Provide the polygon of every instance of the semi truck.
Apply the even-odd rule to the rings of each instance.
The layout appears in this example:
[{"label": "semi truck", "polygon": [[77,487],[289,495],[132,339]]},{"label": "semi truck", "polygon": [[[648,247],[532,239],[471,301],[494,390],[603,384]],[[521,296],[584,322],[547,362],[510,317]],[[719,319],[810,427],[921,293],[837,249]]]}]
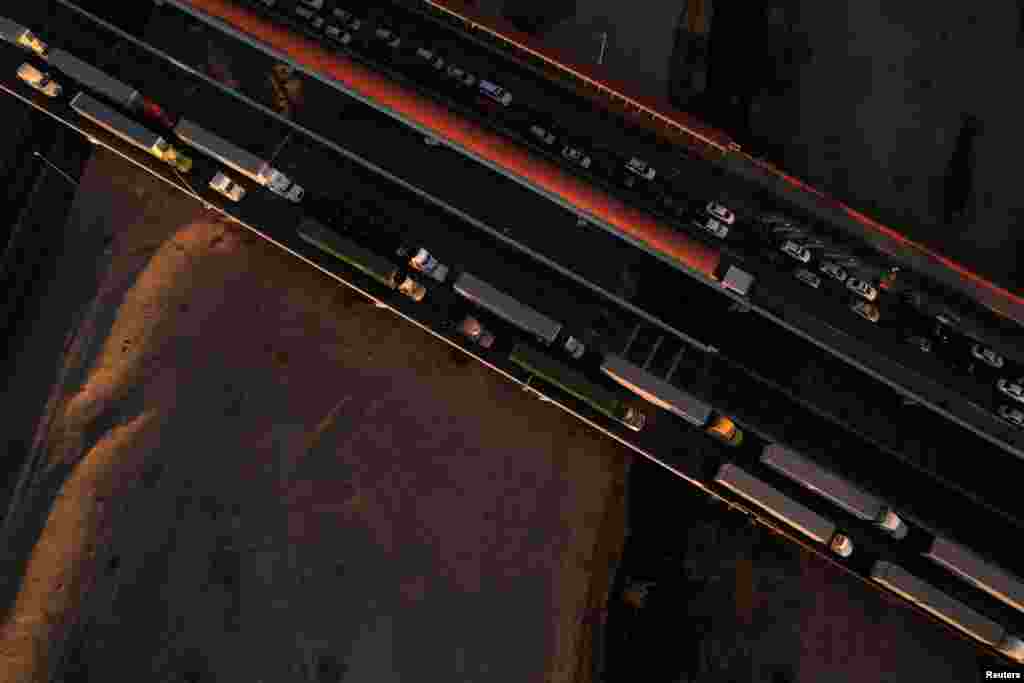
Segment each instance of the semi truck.
[{"label": "semi truck", "polygon": [[279,171],[271,167],[269,163],[207,130],[193,121],[183,118],[174,126],[174,132],[180,140],[214,158],[280,196],[294,202],[300,202],[304,193],[303,188]]},{"label": "semi truck", "polygon": [[37,37],[27,28],[5,17],[0,17],[0,38],[6,41],[33,52],[42,58],[46,59],[49,53],[48,45]]},{"label": "semi truck", "polygon": [[645,414],[631,406],[627,405],[612,392],[596,384],[580,373],[524,345],[517,345],[508,357],[513,363],[535,376],[559,388],[590,406],[595,410],[621,423],[633,431],[640,431],[646,422]]},{"label": "semi truck", "polygon": [[424,286],[407,276],[403,278],[397,265],[343,237],[319,223],[310,219],[305,219],[298,228],[299,237],[321,250],[343,261],[389,289],[397,290],[414,301],[422,301],[426,293]]},{"label": "semi truck", "polygon": [[181,153],[160,136],[84,92],[78,92],[69,104],[78,114],[132,145],[149,153],[172,166],[181,172],[188,172],[192,166],[192,160]]}]

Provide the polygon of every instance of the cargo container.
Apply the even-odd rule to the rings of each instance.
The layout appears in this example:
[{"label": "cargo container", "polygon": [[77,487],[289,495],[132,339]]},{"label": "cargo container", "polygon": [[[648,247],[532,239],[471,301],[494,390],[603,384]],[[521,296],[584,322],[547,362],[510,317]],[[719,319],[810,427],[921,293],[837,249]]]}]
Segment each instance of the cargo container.
[{"label": "cargo container", "polygon": [[160,136],[92,97],[80,92],[70,101],[70,106],[80,115],[132,145],[149,153],[174,167],[181,172],[188,172],[193,164],[190,158],[180,153]]},{"label": "cargo container", "polygon": [[508,358],[516,365],[547,382],[563,390],[599,412],[621,423],[633,431],[639,431],[644,426],[646,419],[644,414],[635,408],[627,405],[612,392],[586,378],[583,374],[574,370],[551,358],[524,345],[517,345]]},{"label": "cargo container", "polygon": [[270,164],[247,151],[208,131],[196,123],[187,119],[180,119],[174,129],[174,133],[185,143],[214,158],[273,192],[294,202],[300,201],[304,193],[303,188],[293,182],[284,174],[270,166]]},{"label": "cargo container", "polygon": [[1017,662],[1024,663],[1024,641],[1009,632],[1001,625],[982,615],[898,566],[885,561],[878,561],[871,570],[871,579],[905,598],[950,625],[986,644],[990,645]]},{"label": "cargo container", "polygon": [[1024,584],[1016,577],[994,564],[988,562],[962,546],[944,538],[936,537],[925,556],[1008,605],[1024,613]]},{"label": "cargo container", "polygon": [[852,553],[853,543],[843,534],[837,533],[836,525],[831,521],[789,498],[771,486],[733,464],[726,463],[721,466],[715,478],[715,482],[756,505],[782,521],[820,543],[829,545],[837,554],[846,557]]},{"label": "cargo container", "polygon": [[315,221],[306,218],[299,226],[298,233],[302,239],[323,251],[343,261],[389,289],[397,290],[415,301],[422,301],[426,293],[425,288],[410,277],[402,277],[398,266],[386,259],[341,236]]},{"label": "cargo container", "polygon": [[771,444],[765,448],[761,458],[763,463],[786,477],[825,498],[860,519],[872,522],[897,538],[902,538],[906,536],[908,528],[899,516],[881,500],[834,474],[811,460],[777,444]]}]

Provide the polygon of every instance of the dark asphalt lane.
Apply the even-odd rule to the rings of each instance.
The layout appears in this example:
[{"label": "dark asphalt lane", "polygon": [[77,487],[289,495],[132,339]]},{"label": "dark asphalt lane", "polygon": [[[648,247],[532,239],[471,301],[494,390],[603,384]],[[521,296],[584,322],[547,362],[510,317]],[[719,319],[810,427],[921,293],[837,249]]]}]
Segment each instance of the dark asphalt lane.
[{"label": "dark asphalt lane", "polygon": [[[724,309],[724,299],[718,298],[711,291],[704,288],[699,288],[686,297],[686,314],[688,318],[701,320],[710,327],[714,328],[717,320],[721,319],[721,313]],[[403,162],[415,169],[425,169],[429,171],[428,176],[438,176],[436,164],[426,163],[422,165],[416,164],[408,164],[410,157],[403,152],[400,146],[391,144],[383,145],[377,143],[369,136],[370,130],[363,129],[362,134],[353,138],[353,144],[360,140],[364,140],[364,144],[374,144],[379,148],[395,153],[399,158],[396,163]],[[763,338],[765,330],[753,329],[748,332],[745,325],[737,328],[730,324],[720,325],[720,332],[726,333],[729,339],[744,339]],[[744,353],[738,353],[736,356],[751,366],[764,364],[765,359],[758,356],[751,358],[746,354],[759,349],[749,348],[740,348]],[[432,154],[439,150],[429,150],[416,140],[416,136],[406,134],[406,136],[415,148],[415,154]],[[219,99],[205,109],[210,110],[218,110],[231,111],[231,107],[237,104],[223,105],[219,101],[233,98],[224,98],[221,92]],[[462,194],[474,197],[484,197],[489,196],[490,186],[482,187],[482,191]],[[532,195],[533,202],[530,206],[541,207],[546,210],[550,210],[551,204],[539,200]],[[324,166],[320,174],[322,178],[330,178],[334,175],[329,166]],[[888,432],[892,432],[889,424],[881,424],[876,422],[873,426]],[[473,173],[466,173],[466,169],[471,171],[474,169],[466,168],[459,177],[464,179],[477,176]],[[530,221],[529,226],[547,226],[543,220]],[[577,307],[569,302],[563,302],[562,306],[567,306],[566,311],[574,311]],[[770,364],[774,367],[779,365],[779,357],[769,357]],[[862,386],[856,380],[848,379],[843,383],[853,386]],[[283,163],[287,167],[290,152],[285,152],[281,158]],[[880,397],[879,387],[868,385],[876,397]],[[457,155],[447,155],[451,159],[455,159],[461,164],[468,163],[463,161]],[[848,421],[856,419],[856,414],[843,415]],[[926,429],[926,434],[931,435],[936,433],[936,429]],[[536,232],[543,235],[550,235],[551,231],[545,230]],[[214,95],[219,92],[215,87],[210,90]],[[795,358],[802,358],[802,354],[791,354]],[[318,167],[318,164],[307,164],[307,167]],[[299,155],[305,160],[307,152]],[[793,342],[788,342],[789,347],[793,347]],[[713,314],[717,311],[719,316],[708,315]],[[787,343],[784,339],[780,342],[785,345]],[[948,444],[950,441],[944,441],[943,445]],[[591,253],[588,245],[587,253]],[[382,131],[376,130],[377,135]],[[497,269],[493,272],[502,272]],[[702,305],[695,302],[703,302]],[[329,115],[329,111],[324,113]],[[272,125],[267,127],[272,129]],[[459,188],[464,190],[464,186]],[[805,346],[800,348],[810,348]]]},{"label": "dark asphalt lane", "polygon": [[[643,437],[654,437],[657,441],[658,451],[668,451],[664,463],[682,473],[705,476],[711,462],[726,455],[722,448],[693,430],[683,427],[678,420],[662,412],[653,418],[651,432]],[[291,230],[294,223],[294,206],[262,190],[251,188],[252,192],[246,202],[228,208],[246,223],[267,226],[267,233],[273,240],[299,253],[305,253]],[[211,176],[217,165],[198,157],[192,176],[203,178]],[[399,298],[389,296],[389,303],[399,310],[410,313],[416,311],[422,320],[424,309]],[[855,529],[854,538],[865,548],[878,547],[880,553],[885,542],[861,536]],[[314,256],[310,259],[337,271],[337,264],[327,259]],[[706,443],[704,447],[680,448],[698,438]],[[140,154],[136,156],[142,164],[152,165],[152,161],[148,156]],[[753,442],[749,442],[745,450],[753,456]],[[998,609],[981,608],[992,614],[998,613]],[[205,199],[217,201],[207,191]],[[95,136],[105,136],[100,131],[94,131]],[[440,323],[436,318],[429,321],[435,325]],[[167,176],[168,181],[174,182],[171,176]],[[16,87],[17,83],[11,83],[9,87]],[[852,569],[864,569],[851,565]],[[53,103],[46,103],[58,109]],[[977,598],[969,596],[972,601]]]},{"label": "dark asphalt lane", "polygon": [[[958,411],[955,406],[950,412],[963,422],[983,431],[992,431],[1011,441],[1017,440],[1018,435],[1009,431],[1007,426],[994,417],[966,408]],[[852,313],[847,315],[847,319],[827,327],[826,332],[837,345],[843,355],[863,358],[864,354],[875,355],[878,349],[852,346],[853,354],[848,344],[844,346],[842,337],[836,334],[837,329],[842,329],[844,333],[852,329],[856,330],[861,322]],[[788,305],[804,310],[827,311],[833,315],[834,303],[821,300],[802,290],[792,294]],[[771,311],[776,319],[786,319],[800,323],[800,327],[809,334],[815,334],[815,322],[809,317],[787,315],[782,310]],[[925,403],[931,407],[943,411],[947,409],[941,403],[948,402],[944,397],[936,401],[931,401],[927,398],[932,387],[931,383],[925,382],[915,393],[926,398]],[[902,369],[895,374],[889,373],[890,378],[899,378],[898,382],[914,384],[910,373],[906,373]],[[985,391],[982,395],[973,397],[974,401],[990,402],[991,392]],[[918,374],[927,377],[933,377],[932,368]],[[961,392],[970,391],[970,382],[964,387],[956,387]],[[916,357],[906,358],[904,353],[904,362],[915,363]],[[946,383],[956,386],[958,379],[952,378]],[[892,363],[887,367],[895,367]],[[902,346],[902,339],[898,344]]]}]

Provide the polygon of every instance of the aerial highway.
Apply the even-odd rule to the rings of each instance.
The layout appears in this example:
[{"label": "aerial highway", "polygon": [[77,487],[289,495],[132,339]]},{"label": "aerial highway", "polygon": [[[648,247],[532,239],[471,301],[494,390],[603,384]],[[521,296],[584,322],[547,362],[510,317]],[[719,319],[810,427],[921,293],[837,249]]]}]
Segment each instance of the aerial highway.
[{"label": "aerial highway", "polygon": [[[401,82],[366,67],[372,58],[381,60],[369,19],[360,29],[368,46],[364,52],[316,47],[276,24],[265,22],[238,5],[208,0],[225,16],[246,27],[243,31],[184,2],[176,4],[265,51],[289,60],[339,88],[356,97],[367,99],[385,114],[436,136],[445,145],[585,217],[589,223],[670,261],[682,271],[714,287],[724,265],[733,259],[758,280],[749,299],[753,310],[892,385],[917,402],[1021,455],[1019,431],[1007,423],[999,411],[1014,408],[995,387],[998,379],[1013,380],[1019,365],[1006,368],[1007,377],[995,377],[973,360],[975,344],[979,355],[990,349],[1002,359],[1014,358],[1021,348],[1012,337],[986,337],[986,344],[970,336],[963,313],[947,312],[945,300],[921,289],[899,292],[877,285],[881,323],[869,325],[849,308],[859,300],[827,276],[816,292],[794,284],[799,265],[778,249],[786,241],[765,244],[763,226],[744,226],[743,202],[732,204],[741,226],[723,243],[687,222],[669,221],[663,214],[638,211],[644,197],[627,201],[597,180],[585,184],[577,174],[565,173],[564,158],[553,168],[553,159],[494,135],[465,116],[453,116],[453,111],[468,110],[476,99],[455,101],[445,94],[449,107],[440,107],[436,98],[417,97],[417,84],[403,88]],[[694,194],[685,205],[702,207],[704,198],[745,197],[756,206],[765,199],[744,182],[700,160],[679,158],[665,182]],[[825,241],[820,247],[810,246],[812,268],[825,265],[824,252],[831,248],[838,256],[858,258],[852,246]],[[182,41],[171,38],[173,31],[157,31],[153,40],[170,52],[181,49]],[[936,350],[922,353],[907,344],[923,337],[951,338],[952,344],[927,341]],[[861,255],[859,284],[881,269]],[[365,135],[355,141],[355,125],[329,133],[352,136],[345,144],[373,144]],[[665,150],[654,146],[643,151],[647,159],[664,160]],[[291,13],[294,4],[283,3],[276,8]],[[950,321],[954,333],[947,336],[946,323]],[[414,61],[415,55],[403,54],[402,60]],[[602,131],[609,141],[616,135]],[[435,173],[435,184],[444,179]]]},{"label": "aerial highway", "polygon": [[[709,492],[732,502],[769,525],[869,580],[878,563],[891,560],[956,599],[961,606],[997,625],[971,636],[1013,657],[1019,655],[1004,631],[1021,632],[1020,618],[1001,597],[1007,590],[964,581],[922,551],[951,528],[959,542],[970,544],[979,524],[998,538],[1013,532],[1013,516],[983,507],[948,485],[942,512],[902,485],[920,475],[920,464],[902,460],[836,421],[810,431],[804,423],[820,418],[765,369],[777,360],[737,342],[757,333],[758,319],[729,309],[731,298],[694,280],[680,280],[673,269],[650,281],[649,288],[676,287],[688,309],[669,322],[649,312],[644,297],[627,298],[518,240],[522,232],[505,231],[500,215],[489,223],[392,174],[360,154],[279,119],[186,66],[98,25],[84,29],[84,15],[57,11],[49,19],[50,29],[69,53],[103,54],[103,45],[115,44],[127,68],[117,74],[166,107],[165,117],[121,107],[73,76],[52,70],[49,76],[65,90],[53,97],[14,75],[26,58],[48,70],[47,55],[5,45],[3,88],[127,157],[331,275],[351,283],[384,306],[427,329]],[[873,516],[844,507],[771,469],[759,459],[772,444],[815,439],[833,430],[840,447],[885,470],[891,481],[876,473],[872,489],[904,515],[910,533],[898,539]],[[437,171],[436,151],[405,125],[376,126],[375,148],[397,149]],[[447,178],[480,189],[506,186],[455,154],[445,153]],[[599,261],[623,245],[605,230],[588,230],[573,242],[574,249]],[[305,189],[298,201],[259,182],[264,159]],[[549,225],[574,226],[571,212],[533,194],[523,210],[551,212],[538,225],[541,235]],[[772,489],[744,489],[721,468],[731,462]],[[1019,573],[1012,548],[986,548],[1006,569]],[[865,386],[851,374],[851,387],[885,399],[885,385]],[[495,338],[485,346],[465,321],[473,318]],[[938,415],[924,413],[939,422],[925,429],[927,437],[949,438]],[[992,466],[1017,466],[1015,459],[988,451]],[[409,259],[424,248],[447,268],[444,278],[431,258]],[[345,122],[359,119],[350,105],[346,111],[324,115]],[[816,347],[795,342],[799,360],[811,358]],[[968,567],[966,573],[990,583],[987,560],[983,569]],[[848,462],[845,469],[871,479],[871,468]],[[233,186],[209,187],[218,173],[231,176]],[[646,416],[640,426],[621,405]],[[232,128],[221,121],[248,121]],[[237,168],[255,168],[250,178]],[[170,163],[187,156],[190,164]],[[259,163],[239,164],[253,156]]]}]

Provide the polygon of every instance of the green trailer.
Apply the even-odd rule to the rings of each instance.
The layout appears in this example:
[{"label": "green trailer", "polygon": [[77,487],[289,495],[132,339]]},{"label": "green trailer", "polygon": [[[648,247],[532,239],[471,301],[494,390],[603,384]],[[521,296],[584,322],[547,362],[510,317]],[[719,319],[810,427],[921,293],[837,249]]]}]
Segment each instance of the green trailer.
[{"label": "green trailer", "polygon": [[586,378],[583,374],[551,358],[524,345],[517,345],[512,351],[509,358],[515,365],[559,388],[585,403],[597,411],[620,422],[634,431],[638,431],[645,425],[645,415],[638,410],[625,404],[612,392]]},{"label": "green trailer", "polygon": [[409,277],[401,277],[399,266],[380,256],[339,235],[316,221],[305,219],[298,228],[298,234],[305,241],[334,256],[392,290],[397,289],[402,293],[417,302],[424,298],[426,291],[424,287]]}]

